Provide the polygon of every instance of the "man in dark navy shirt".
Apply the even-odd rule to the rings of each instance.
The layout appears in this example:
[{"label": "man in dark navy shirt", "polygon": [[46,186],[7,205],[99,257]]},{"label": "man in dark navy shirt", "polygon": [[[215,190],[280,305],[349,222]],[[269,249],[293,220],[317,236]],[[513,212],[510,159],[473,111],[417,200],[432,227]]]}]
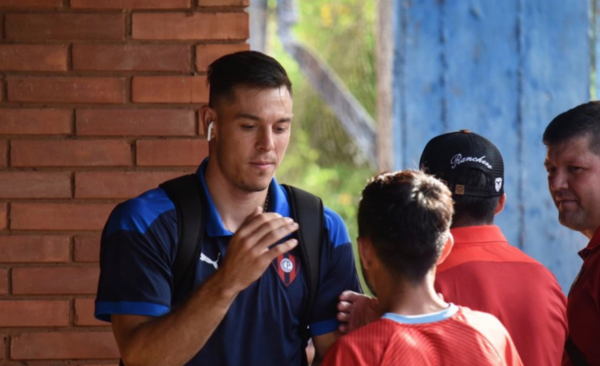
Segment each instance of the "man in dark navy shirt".
[{"label": "man in dark navy shirt", "polygon": [[[208,69],[209,105],[201,107],[200,116],[209,144],[209,156],[198,169],[197,175],[208,201],[204,227],[205,231],[195,277],[195,288],[184,303],[172,305],[172,265],[177,252],[178,230],[175,206],[160,187],[118,206],[111,215],[102,234],[101,271],[95,313],[97,318],[111,322],[125,365],[301,365],[304,351],[299,327],[305,313],[308,294],[306,269],[302,265],[297,241],[288,237],[299,227],[290,217],[289,199],[286,192],[273,177],[284,156],[289,141],[292,116],[291,84],[284,69],[276,60],[257,52],[248,51],[225,56],[214,62]],[[336,304],[338,295],[345,289],[360,290],[347,231],[339,215],[326,208],[319,283],[314,309],[308,320],[318,360],[337,338]]]}]

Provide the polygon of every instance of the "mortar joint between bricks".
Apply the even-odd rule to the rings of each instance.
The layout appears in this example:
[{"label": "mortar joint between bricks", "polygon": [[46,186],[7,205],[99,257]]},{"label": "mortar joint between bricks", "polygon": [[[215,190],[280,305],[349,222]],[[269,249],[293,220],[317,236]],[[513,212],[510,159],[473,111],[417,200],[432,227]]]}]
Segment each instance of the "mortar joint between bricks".
[{"label": "mortar joint between bricks", "polygon": [[7,230],[10,230],[12,227],[12,218],[11,220],[12,213],[11,215],[12,209],[12,202],[7,202],[6,215],[6,222]]},{"label": "mortar joint between bricks", "polygon": [[69,72],[74,70],[73,51],[73,44],[71,43],[70,42],[67,46],[67,71]]},{"label": "mortar joint between bricks", "polygon": [[73,171],[72,170],[70,179],[71,187],[71,196],[70,201],[71,201],[75,200],[76,196],[76,181],[75,172]]},{"label": "mortar joint between bricks", "polygon": [[132,163],[132,167],[136,167],[137,169],[137,139],[130,142],[131,150]]},{"label": "mortar joint between bricks", "polygon": [[193,75],[196,75],[197,73],[196,61],[197,57],[196,58],[197,51],[196,49],[197,45],[195,44],[190,44],[190,60],[191,64],[190,71],[191,69]]},{"label": "mortar joint between bricks", "polygon": [[8,90],[7,76],[8,75],[4,74],[2,76],[2,101],[7,102],[9,97]]},{"label": "mortar joint between bricks", "polygon": [[71,298],[69,301],[69,325],[70,327],[74,327],[75,325],[76,315],[75,298]]},{"label": "mortar joint between bricks", "polygon": [[12,139],[8,139],[6,145],[6,150],[5,152],[6,160],[5,164],[7,168],[11,168],[12,166]]},{"label": "mortar joint between bricks", "polygon": [[77,125],[76,121],[77,115],[76,108],[72,108],[71,123],[72,136],[77,136]]},{"label": "mortar joint between bricks", "polygon": [[[133,94],[132,90],[133,86],[133,81],[134,75],[127,75],[125,81],[126,79],[125,91],[126,103],[123,105],[124,107],[130,105],[134,104],[133,99]],[[136,107],[138,106],[136,103]]]},{"label": "mortar joint between bricks", "polygon": [[7,267],[7,295],[12,295],[13,293],[13,286],[12,282],[13,272],[13,267],[9,267],[8,269]]},{"label": "mortar joint between bricks", "polygon": [[132,40],[133,36],[133,18],[132,20],[133,14],[133,10],[124,10],[125,32],[125,40],[128,42]]},{"label": "mortar joint between bricks", "polygon": [[3,354],[5,359],[7,360],[9,359],[11,342],[11,338],[9,334],[4,334],[3,339],[4,337],[4,343]]}]

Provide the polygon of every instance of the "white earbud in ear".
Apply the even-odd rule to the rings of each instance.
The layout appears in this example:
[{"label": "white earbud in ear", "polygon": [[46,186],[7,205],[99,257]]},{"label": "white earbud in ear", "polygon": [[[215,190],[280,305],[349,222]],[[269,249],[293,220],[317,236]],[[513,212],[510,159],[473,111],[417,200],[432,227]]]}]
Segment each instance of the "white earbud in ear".
[{"label": "white earbud in ear", "polygon": [[208,126],[207,135],[207,140],[209,143],[212,137],[212,131],[214,123],[214,121],[211,121]]}]

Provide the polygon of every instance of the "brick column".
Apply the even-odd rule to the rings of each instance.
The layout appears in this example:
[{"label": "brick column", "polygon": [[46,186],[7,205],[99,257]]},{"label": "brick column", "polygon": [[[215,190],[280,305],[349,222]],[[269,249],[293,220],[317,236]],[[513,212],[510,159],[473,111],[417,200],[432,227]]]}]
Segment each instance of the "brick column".
[{"label": "brick column", "polygon": [[207,65],[220,55],[248,48],[248,0],[0,0],[0,340],[0,365],[116,365],[119,354],[109,326],[93,319],[93,302],[98,276],[99,233],[109,213],[117,203],[153,187],[164,180],[193,170],[207,154],[207,145],[198,122],[198,108],[207,101],[205,74]]}]

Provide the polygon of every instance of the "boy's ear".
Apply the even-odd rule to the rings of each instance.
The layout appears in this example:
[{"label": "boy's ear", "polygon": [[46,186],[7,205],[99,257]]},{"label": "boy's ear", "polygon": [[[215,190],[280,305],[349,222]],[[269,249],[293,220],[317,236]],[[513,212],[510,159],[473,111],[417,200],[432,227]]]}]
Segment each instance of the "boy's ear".
[{"label": "boy's ear", "polygon": [[359,237],[357,238],[358,246],[358,250],[361,262],[364,268],[367,269],[371,268],[373,264],[374,256],[375,255],[371,241],[367,238]]},{"label": "boy's ear", "polygon": [[454,241],[453,237],[451,233],[448,233],[448,238],[445,244],[441,254],[437,261],[436,265],[441,265],[439,264],[443,263],[450,253],[454,245]]}]

